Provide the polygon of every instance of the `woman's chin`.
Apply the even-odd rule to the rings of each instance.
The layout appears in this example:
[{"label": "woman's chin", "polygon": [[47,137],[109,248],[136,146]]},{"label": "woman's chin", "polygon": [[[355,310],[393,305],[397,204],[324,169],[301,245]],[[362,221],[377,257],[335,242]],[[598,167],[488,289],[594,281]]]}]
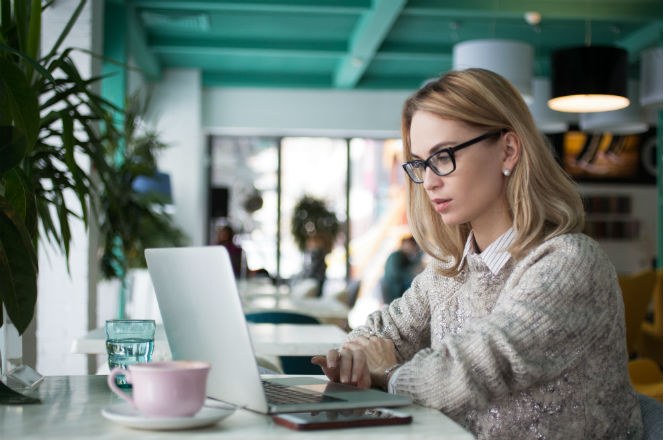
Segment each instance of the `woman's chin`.
[{"label": "woman's chin", "polygon": [[439,214],[444,224],[448,226],[456,226],[461,224],[466,223],[465,219],[462,219],[455,215],[450,213],[441,213]]}]

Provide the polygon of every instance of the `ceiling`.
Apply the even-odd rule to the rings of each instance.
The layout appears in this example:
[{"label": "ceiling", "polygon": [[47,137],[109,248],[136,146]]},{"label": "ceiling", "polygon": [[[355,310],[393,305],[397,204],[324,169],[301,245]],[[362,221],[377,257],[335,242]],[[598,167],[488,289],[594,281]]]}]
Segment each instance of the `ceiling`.
[{"label": "ceiling", "polygon": [[[584,45],[588,40],[594,45],[618,45],[630,53],[631,73],[636,76],[640,50],[662,44],[662,0],[190,0],[124,0],[129,10],[130,40],[134,60],[150,79],[158,79],[166,68],[200,68],[204,86],[253,87],[296,87],[338,89],[409,89],[418,87],[423,81],[452,68],[452,49],[455,43],[475,39],[512,39],[531,43],[535,50],[535,75],[548,76],[550,53],[559,48]],[[542,21],[536,25],[526,23],[525,12],[538,11]]]}]

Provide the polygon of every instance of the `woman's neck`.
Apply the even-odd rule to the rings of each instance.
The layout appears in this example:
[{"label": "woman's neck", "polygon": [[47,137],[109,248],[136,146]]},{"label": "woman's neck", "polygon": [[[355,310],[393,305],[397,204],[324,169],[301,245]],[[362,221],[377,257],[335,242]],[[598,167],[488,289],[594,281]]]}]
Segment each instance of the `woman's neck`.
[{"label": "woman's neck", "polygon": [[479,252],[481,252],[509,229],[512,225],[512,220],[508,217],[499,216],[499,218],[494,218],[493,221],[479,223],[475,222],[471,224],[473,233],[474,240]]}]

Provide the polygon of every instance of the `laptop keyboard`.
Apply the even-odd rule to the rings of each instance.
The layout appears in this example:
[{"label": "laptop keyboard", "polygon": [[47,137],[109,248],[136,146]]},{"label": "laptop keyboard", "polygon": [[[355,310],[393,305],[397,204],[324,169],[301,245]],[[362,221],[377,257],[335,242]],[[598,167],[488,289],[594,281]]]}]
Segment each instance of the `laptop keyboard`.
[{"label": "laptop keyboard", "polygon": [[262,380],[262,382],[268,402],[275,404],[282,404],[315,403],[326,402],[343,401],[340,399],[302,388],[295,388],[291,386],[285,386],[269,381]]}]

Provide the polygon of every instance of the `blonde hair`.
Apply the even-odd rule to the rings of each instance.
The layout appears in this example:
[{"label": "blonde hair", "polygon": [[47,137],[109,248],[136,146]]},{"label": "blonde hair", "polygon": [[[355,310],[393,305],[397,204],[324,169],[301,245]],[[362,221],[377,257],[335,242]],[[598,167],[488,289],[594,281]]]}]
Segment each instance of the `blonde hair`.
[{"label": "blonde hair", "polygon": [[[412,160],[410,137],[410,128],[413,116],[418,111],[426,111],[444,119],[460,121],[474,127],[490,130],[504,130],[512,133],[519,139],[521,146],[520,157],[509,178],[506,188],[506,197],[516,237],[509,250],[513,257],[520,258],[527,250],[543,241],[565,233],[582,231],[584,223],[584,212],[580,196],[573,182],[556,161],[546,139],[537,128],[528,108],[517,89],[501,76],[488,70],[474,68],[460,71],[452,71],[426,84],[405,102],[402,114],[402,134],[405,160]],[[471,227],[469,223],[458,225],[446,225],[434,210],[422,185],[406,179],[408,187],[408,219],[414,236],[423,250],[435,258],[449,263],[443,271],[447,276],[458,273],[458,265]]]}]

